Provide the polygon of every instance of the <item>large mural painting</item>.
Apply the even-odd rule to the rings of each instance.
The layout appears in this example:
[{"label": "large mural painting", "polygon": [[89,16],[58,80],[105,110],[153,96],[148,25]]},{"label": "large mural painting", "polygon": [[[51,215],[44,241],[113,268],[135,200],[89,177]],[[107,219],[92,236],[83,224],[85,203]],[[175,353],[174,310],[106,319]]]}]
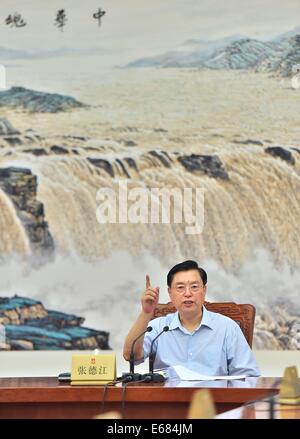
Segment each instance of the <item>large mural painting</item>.
[{"label": "large mural painting", "polygon": [[300,3],[293,0],[214,1],[208,0],[101,0],[73,1],[1,0],[0,10],[0,350],[84,349],[121,349],[125,334],[138,313],[146,275],[150,275],[152,283],[161,287],[161,302],[168,301],[166,274],[173,265],[186,259],[195,259],[208,273],[208,300],[253,303],[257,312],[254,342],[255,349],[300,349],[300,343],[300,122]]}]

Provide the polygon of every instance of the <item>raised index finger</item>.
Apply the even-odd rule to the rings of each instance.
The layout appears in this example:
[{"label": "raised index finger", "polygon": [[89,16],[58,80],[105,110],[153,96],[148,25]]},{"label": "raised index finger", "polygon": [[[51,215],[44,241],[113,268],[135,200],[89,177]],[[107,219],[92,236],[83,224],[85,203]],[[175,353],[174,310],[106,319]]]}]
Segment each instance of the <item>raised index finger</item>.
[{"label": "raised index finger", "polygon": [[150,279],[149,275],[146,275],[146,289],[150,288],[151,283],[150,285]]}]

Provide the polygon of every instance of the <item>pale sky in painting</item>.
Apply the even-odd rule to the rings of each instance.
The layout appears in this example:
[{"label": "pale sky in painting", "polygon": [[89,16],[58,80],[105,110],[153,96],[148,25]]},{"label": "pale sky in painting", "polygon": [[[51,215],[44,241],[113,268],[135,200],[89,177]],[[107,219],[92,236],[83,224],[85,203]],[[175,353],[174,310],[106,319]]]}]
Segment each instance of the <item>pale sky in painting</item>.
[{"label": "pale sky in painting", "polygon": [[[213,39],[235,34],[244,34],[251,37],[265,39],[290,30],[299,25],[300,9],[300,0],[216,0],[74,0],[0,0],[0,47],[28,50],[39,49],[51,50],[61,48],[71,48],[82,49],[95,48],[104,49],[116,55],[126,52],[130,53],[130,58],[154,55],[175,48],[187,39]],[[5,18],[16,11],[20,12],[28,24],[25,28],[13,29],[4,24]],[[56,10],[65,8],[68,18],[64,32],[60,32],[54,25]],[[100,28],[91,16],[100,7],[107,11]]]}]

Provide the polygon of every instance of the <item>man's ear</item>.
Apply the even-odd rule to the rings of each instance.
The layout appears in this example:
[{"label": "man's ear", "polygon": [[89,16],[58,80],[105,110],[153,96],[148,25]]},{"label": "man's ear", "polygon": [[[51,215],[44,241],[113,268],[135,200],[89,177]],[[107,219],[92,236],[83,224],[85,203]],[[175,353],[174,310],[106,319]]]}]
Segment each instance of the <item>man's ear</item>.
[{"label": "man's ear", "polygon": [[205,285],[203,289],[204,295],[205,298],[207,290],[207,285]]},{"label": "man's ear", "polygon": [[168,287],[168,293],[170,297],[171,300],[171,289],[172,288]]}]

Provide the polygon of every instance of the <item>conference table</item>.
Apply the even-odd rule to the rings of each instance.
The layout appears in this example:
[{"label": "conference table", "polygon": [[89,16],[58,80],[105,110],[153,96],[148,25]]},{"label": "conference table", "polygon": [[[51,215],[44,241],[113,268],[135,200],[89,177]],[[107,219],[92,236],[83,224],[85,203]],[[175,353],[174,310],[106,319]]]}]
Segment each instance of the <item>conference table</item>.
[{"label": "conference table", "polygon": [[248,402],[259,400],[278,394],[280,382],[279,378],[248,378],[229,381],[202,381],[192,382],[171,380],[161,383],[130,383],[125,386],[120,383],[114,386],[73,386],[68,383],[59,383],[56,377],[47,377],[43,378],[0,378],[0,419],[89,419],[104,412],[113,410],[119,412],[124,419],[185,419],[194,392],[204,388],[209,389],[216,407],[217,413],[222,413],[236,408]]}]

